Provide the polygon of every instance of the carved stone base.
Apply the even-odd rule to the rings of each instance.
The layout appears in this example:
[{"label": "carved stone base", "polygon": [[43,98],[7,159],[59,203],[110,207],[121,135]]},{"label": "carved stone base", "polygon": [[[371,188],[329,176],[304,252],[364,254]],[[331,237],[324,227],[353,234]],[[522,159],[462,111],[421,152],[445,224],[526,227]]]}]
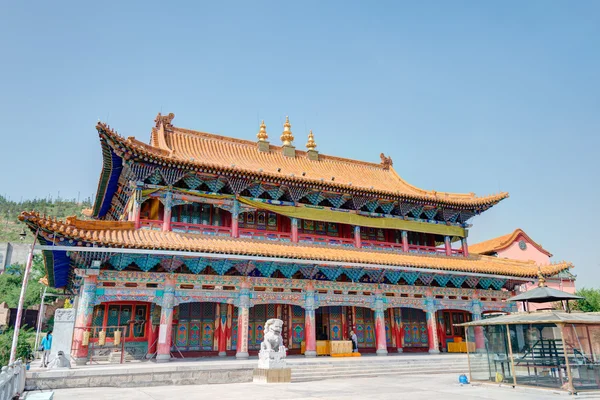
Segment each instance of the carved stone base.
[{"label": "carved stone base", "polygon": [[78,366],[85,366],[88,361],[87,357],[82,357],[84,358],[75,358],[75,364]]},{"label": "carved stone base", "polygon": [[270,369],[266,369],[256,368],[253,372],[253,382],[262,383],[282,383],[291,382],[291,368]]},{"label": "carved stone base", "polygon": [[258,150],[261,152],[267,152],[267,154],[270,150],[270,145],[268,141],[258,141]]},{"label": "carved stone base", "polygon": [[260,350],[259,355],[258,369],[281,369],[287,367],[286,362],[286,350],[284,346],[280,346],[278,351]]},{"label": "carved stone base", "polygon": [[156,362],[159,363],[169,362],[171,359],[171,358],[170,354],[158,354],[156,357]]},{"label": "carved stone base", "polygon": [[295,147],[290,145],[284,145],[282,148],[284,156],[294,158],[296,155]]}]

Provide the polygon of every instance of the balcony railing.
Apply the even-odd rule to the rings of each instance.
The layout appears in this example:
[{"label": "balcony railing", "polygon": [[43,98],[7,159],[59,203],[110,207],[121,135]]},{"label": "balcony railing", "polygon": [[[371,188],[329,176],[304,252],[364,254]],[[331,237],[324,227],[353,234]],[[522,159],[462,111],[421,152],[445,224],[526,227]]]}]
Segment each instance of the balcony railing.
[{"label": "balcony railing", "polygon": [[140,225],[142,229],[153,230],[162,230],[163,225],[163,221],[159,220],[140,220]]},{"label": "balcony railing", "polygon": [[361,245],[363,248],[375,250],[390,251],[402,251],[402,244],[389,242],[385,242],[370,240],[362,240]]},{"label": "balcony railing", "polygon": [[239,228],[239,237],[242,238],[261,240],[266,240],[287,242],[291,242],[291,232],[284,232],[261,230],[243,228]]},{"label": "balcony railing", "polygon": [[172,222],[171,227],[172,231],[176,232],[185,233],[197,233],[206,235],[219,236],[231,236],[231,227],[226,227],[207,225],[189,223],[179,222]]},{"label": "balcony railing", "polygon": [[[231,227],[226,227],[198,224],[179,222],[171,222],[171,231],[183,233],[192,233],[227,237],[232,235],[232,231]],[[341,238],[322,235],[305,234],[301,233],[298,236],[298,242],[315,245],[323,245],[336,246],[348,248],[355,248],[355,240],[352,238]],[[243,228],[239,228],[239,237],[247,239],[288,242],[292,242],[292,236],[290,232],[284,232],[263,230]],[[393,252],[402,252],[403,248],[402,243],[386,242],[371,240],[361,240],[361,248],[371,250]],[[447,250],[443,247],[416,245],[409,244],[408,247],[408,253],[425,254],[432,254],[445,255]],[[140,220],[141,229],[162,230],[163,222],[159,220]],[[462,248],[458,249],[451,249],[452,256],[464,256]]]},{"label": "balcony railing", "polygon": [[298,234],[298,241],[301,243],[308,243],[316,245],[329,245],[345,247],[354,247],[355,242],[354,239],[342,238],[333,237],[327,236],[314,235],[304,234]]}]

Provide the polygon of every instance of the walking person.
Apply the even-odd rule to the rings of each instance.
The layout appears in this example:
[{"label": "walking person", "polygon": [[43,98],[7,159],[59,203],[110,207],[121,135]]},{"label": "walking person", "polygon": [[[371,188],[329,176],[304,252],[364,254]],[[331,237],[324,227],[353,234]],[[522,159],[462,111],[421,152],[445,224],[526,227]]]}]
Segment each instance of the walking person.
[{"label": "walking person", "polygon": [[353,353],[358,352],[358,345],[357,336],[352,329],[350,332],[350,336],[352,343],[352,347]]},{"label": "walking person", "polygon": [[40,346],[43,350],[42,365],[44,368],[47,367],[49,361],[51,348],[52,344],[52,332],[51,329],[43,339],[42,338],[41,346]]}]

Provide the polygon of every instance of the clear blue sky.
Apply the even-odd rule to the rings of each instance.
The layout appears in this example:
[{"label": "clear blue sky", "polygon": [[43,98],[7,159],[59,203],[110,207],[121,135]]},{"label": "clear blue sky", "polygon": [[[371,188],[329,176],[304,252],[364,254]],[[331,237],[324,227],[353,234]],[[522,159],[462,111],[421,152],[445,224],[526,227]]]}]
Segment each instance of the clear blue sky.
[{"label": "clear blue sky", "polygon": [[125,136],[135,136],[147,142],[156,112],[176,113],[175,125],[254,140],[260,118],[265,120],[272,141],[277,143],[285,116],[289,114],[298,147],[303,149],[308,129],[313,129],[320,152],[378,162],[381,151],[392,156],[396,170],[410,183],[426,189],[487,194],[508,190],[512,196],[473,221],[470,243],[508,233],[519,226],[555,255],[554,259],[574,262],[579,286],[600,286],[600,260],[598,246],[600,173],[600,1],[446,1],[404,2],[400,1],[202,2],[37,2],[4,2],[0,16],[0,119],[1,123],[0,192],[14,199],[51,196],[86,197],[95,193],[101,166],[101,152],[94,125],[101,118]]}]

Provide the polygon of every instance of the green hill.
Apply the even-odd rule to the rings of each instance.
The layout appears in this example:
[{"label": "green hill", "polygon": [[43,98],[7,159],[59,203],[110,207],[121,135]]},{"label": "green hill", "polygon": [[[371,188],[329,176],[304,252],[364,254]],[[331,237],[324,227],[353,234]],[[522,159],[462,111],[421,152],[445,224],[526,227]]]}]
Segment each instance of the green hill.
[{"label": "green hill", "polygon": [[[17,218],[22,211],[29,211],[34,210],[47,215],[60,218],[75,215],[80,218],[84,218],[82,211],[87,208],[91,208],[91,199],[86,199],[79,203],[75,200],[57,199],[52,200],[42,199],[27,200],[18,202],[8,200],[4,197],[0,195],[0,242],[15,242],[22,241],[19,234],[24,230],[24,226]],[[31,242],[33,238],[32,234],[28,234],[23,242]]]}]

